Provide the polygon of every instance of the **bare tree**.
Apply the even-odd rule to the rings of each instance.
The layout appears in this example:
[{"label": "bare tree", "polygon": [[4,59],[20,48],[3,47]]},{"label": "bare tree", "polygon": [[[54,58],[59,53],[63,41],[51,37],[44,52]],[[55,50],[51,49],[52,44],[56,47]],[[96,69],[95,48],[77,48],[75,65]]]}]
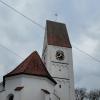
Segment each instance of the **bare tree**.
[{"label": "bare tree", "polygon": [[75,96],[76,100],[83,100],[86,96],[86,89],[84,88],[79,88],[75,89]]},{"label": "bare tree", "polygon": [[90,91],[88,96],[89,100],[99,100],[100,94],[100,90],[92,90]]}]

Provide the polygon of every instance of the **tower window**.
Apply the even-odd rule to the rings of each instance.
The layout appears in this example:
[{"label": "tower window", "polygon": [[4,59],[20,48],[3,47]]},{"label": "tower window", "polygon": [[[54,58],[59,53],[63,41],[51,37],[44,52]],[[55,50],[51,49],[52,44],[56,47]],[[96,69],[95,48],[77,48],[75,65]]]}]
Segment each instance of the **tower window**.
[{"label": "tower window", "polygon": [[61,88],[61,85],[59,85],[59,88]]},{"label": "tower window", "polygon": [[61,69],[58,70],[61,71]]}]

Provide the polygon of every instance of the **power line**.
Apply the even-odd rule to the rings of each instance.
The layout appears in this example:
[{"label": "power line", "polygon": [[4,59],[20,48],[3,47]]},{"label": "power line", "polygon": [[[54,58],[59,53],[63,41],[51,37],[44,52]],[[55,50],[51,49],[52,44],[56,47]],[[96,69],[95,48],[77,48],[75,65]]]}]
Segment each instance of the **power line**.
[{"label": "power line", "polygon": [[22,16],[33,23],[34,24],[38,26],[43,29],[44,29],[44,27],[35,21],[30,18],[19,11],[13,7],[6,3],[1,0],[0,1],[0,2],[6,6],[11,9],[15,12]]},{"label": "power line", "polygon": [[[15,9],[15,8],[6,3],[1,0],[0,1],[0,2],[6,6],[11,9],[15,12],[22,16],[26,19],[30,21],[34,24],[38,26],[43,29],[46,29],[44,27],[30,18],[19,11]],[[0,46],[11,52],[20,58],[23,59],[23,58],[13,51],[5,46],[1,44],[0,45]]]},{"label": "power line", "polygon": [[[40,27],[40,28],[45,29],[42,25],[36,22],[22,13],[21,12],[17,10],[13,7],[6,3],[1,0],[0,1],[0,2],[11,9],[15,12],[22,16],[33,23],[34,24]],[[73,46],[73,47],[82,53],[83,53],[88,56],[90,57],[97,62],[99,62],[100,64],[100,60],[92,56],[86,52],[80,49],[75,46]],[[23,57],[21,57],[13,51],[4,46],[0,44],[0,46],[1,46],[7,49],[11,52],[20,57],[21,58]]]},{"label": "power line", "polygon": [[18,57],[22,59],[20,60],[23,60],[23,58],[13,51],[5,46],[1,44],[0,43],[0,47],[4,48]]},{"label": "power line", "polygon": [[[22,16],[33,23],[34,24],[38,26],[43,29],[44,29],[44,27],[30,18],[25,15],[19,11],[17,10],[13,7],[6,3],[1,0],[0,1],[0,2],[6,6],[11,9],[15,12]],[[0,45],[0,46],[4,48],[10,52],[14,54],[20,58],[23,59],[23,58],[13,51],[5,46],[1,44]]]},{"label": "power line", "polygon": [[96,58],[93,56],[92,56],[86,52],[82,50],[75,46],[73,46],[74,48],[82,53],[83,53],[91,58],[97,62],[99,62],[100,64],[100,60]]}]

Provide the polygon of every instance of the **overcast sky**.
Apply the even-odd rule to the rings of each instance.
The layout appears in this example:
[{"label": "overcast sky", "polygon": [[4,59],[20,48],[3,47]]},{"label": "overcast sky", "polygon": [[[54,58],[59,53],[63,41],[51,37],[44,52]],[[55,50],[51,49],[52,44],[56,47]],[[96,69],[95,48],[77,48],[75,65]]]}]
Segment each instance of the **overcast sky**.
[{"label": "overcast sky", "polygon": [[[70,40],[72,45],[77,47],[91,55],[100,60],[100,8],[100,0],[2,0],[5,2],[32,19],[33,20],[45,27],[45,24],[47,19],[52,20],[56,20],[55,13],[59,14],[58,15],[57,21],[65,23],[67,27],[69,34]],[[18,14],[12,10],[1,3],[0,4],[0,43],[16,53],[16,54],[13,53],[1,46],[0,47],[0,81],[2,81],[2,76],[7,73],[13,69],[33,51],[37,50],[41,56],[42,52],[42,48],[44,35],[44,30]],[[75,80],[75,87],[84,87],[90,89],[96,88],[100,88],[100,62],[96,62],[91,58],[84,54],[80,52],[73,47],[73,56]]]}]

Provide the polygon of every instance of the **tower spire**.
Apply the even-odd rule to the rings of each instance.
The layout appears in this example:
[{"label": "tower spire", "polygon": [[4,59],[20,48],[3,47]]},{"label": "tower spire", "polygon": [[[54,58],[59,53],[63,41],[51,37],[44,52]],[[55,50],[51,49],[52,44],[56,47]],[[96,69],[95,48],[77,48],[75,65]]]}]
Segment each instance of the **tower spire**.
[{"label": "tower spire", "polygon": [[48,45],[53,45],[58,46],[71,48],[71,45],[68,34],[66,27],[66,25],[65,24],[56,22],[50,21],[47,20],[46,25],[47,39]]},{"label": "tower spire", "polygon": [[66,25],[62,23],[50,21],[47,21],[46,24],[46,28],[44,42],[43,54],[42,55],[43,61],[44,61],[47,68],[54,80],[56,80],[57,84],[55,87],[56,94],[60,97],[61,100],[74,100],[74,85],[73,68],[72,52],[72,48],[69,38],[68,33],[66,27]]}]

